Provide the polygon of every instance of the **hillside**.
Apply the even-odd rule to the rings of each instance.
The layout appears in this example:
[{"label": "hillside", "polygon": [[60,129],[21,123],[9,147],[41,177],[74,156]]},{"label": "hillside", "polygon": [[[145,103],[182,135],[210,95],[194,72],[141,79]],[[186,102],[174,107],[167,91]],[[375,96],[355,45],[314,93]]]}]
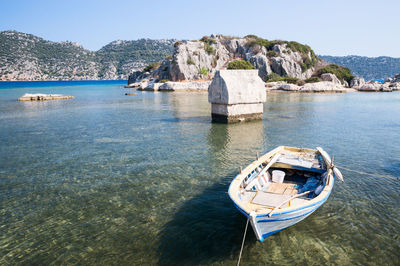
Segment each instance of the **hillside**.
[{"label": "hillside", "polygon": [[174,40],[156,40],[142,39],[134,41],[115,41],[105,46],[98,51],[94,52],[84,49],[81,45],[71,42],[52,42],[33,35],[12,31],[0,32],[0,80],[85,80],[108,79],[127,79],[129,75],[133,71],[141,69],[147,64],[163,60],[167,56],[172,54]]},{"label": "hillside", "polygon": [[386,56],[377,57],[351,56],[322,56],[318,56],[324,60],[324,61],[344,66],[350,69],[354,75],[362,77],[367,80],[383,80],[389,77],[393,77],[395,74],[400,73],[400,58],[384,57]]}]

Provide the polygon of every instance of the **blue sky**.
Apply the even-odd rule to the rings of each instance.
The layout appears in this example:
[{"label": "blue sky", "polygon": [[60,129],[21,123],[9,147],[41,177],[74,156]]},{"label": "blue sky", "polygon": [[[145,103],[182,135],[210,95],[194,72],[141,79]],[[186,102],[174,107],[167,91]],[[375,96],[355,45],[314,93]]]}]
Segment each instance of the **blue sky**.
[{"label": "blue sky", "polygon": [[1,0],[0,5],[0,30],[15,30],[33,34],[52,41],[76,41],[91,50],[97,50],[113,40],[132,40],[142,38],[160,39],[165,38],[188,39],[197,39],[212,33],[220,33],[225,35],[242,36],[254,34],[267,39],[293,40],[310,45],[318,55],[344,55],[385,56],[400,57],[400,0],[386,0],[374,1],[366,0],[328,1],[324,0],[314,1],[300,0],[272,1],[266,0],[240,1],[234,0],[226,1],[210,0],[192,1],[175,0],[163,1],[101,1],[70,0],[66,1],[39,1]]}]

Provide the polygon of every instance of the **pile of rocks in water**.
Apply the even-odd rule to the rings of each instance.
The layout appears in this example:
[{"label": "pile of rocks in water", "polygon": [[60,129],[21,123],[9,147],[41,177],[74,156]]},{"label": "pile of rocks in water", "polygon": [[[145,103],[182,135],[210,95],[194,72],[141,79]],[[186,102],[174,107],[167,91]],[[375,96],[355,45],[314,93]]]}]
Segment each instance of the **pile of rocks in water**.
[{"label": "pile of rocks in water", "polygon": [[384,83],[383,83],[376,81],[371,81],[365,82],[363,78],[361,78],[357,77],[352,80],[351,87],[359,91],[372,92],[389,92],[396,91],[400,90],[400,73],[396,75],[392,78],[387,78]]},{"label": "pile of rocks in water", "polygon": [[333,74],[329,73],[321,74],[321,82],[306,83],[302,85],[291,84],[278,82],[271,82],[266,84],[267,90],[277,90],[295,92],[338,92],[340,93],[349,91],[349,88],[344,87],[348,84],[342,84],[340,80]]},{"label": "pile of rocks in water", "polygon": [[175,82],[171,81],[163,82],[159,82],[155,79],[150,80],[144,80],[140,82],[131,85],[129,88],[136,88],[140,91],[207,91],[210,84],[211,84],[211,80],[205,80],[207,81],[202,80],[190,81]]},{"label": "pile of rocks in water", "polygon": [[327,73],[321,75],[321,82],[307,83],[303,85],[290,84],[282,82],[271,82],[266,84],[267,90],[276,90],[296,92],[346,92],[353,91],[376,92],[387,92],[396,91],[400,90],[400,73],[391,78],[386,79],[384,83],[376,81],[371,81],[365,82],[364,78],[358,77],[354,77],[348,85],[347,82],[342,82],[333,74]]}]

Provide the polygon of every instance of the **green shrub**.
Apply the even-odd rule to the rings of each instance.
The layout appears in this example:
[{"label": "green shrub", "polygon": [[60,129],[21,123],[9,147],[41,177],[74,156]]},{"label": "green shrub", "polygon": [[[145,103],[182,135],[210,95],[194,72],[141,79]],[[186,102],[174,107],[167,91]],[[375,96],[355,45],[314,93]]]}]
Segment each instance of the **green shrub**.
[{"label": "green shrub", "polygon": [[184,43],[182,41],[178,41],[174,43],[174,47],[178,47],[180,45]]},{"label": "green shrub", "polygon": [[278,74],[273,72],[271,73],[266,76],[266,80],[269,82],[275,82],[282,81],[282,76],[281,76]]},{"label": "green shrub", "polygon": [[170,81],[167,79],[163,79],[158,82],[163,83]]},{"label": "green shrub", "polygon": [[150,64],[143,69],[143,72],[150,72],[158,68],[161,64],[161,62],[157,62]]},{"label": "green shrub", "polygon": [[228,65],[227,69],[255,69],[255,68],[249,61],[243,60],[236,60],[228,63]]},{"label": "green shrub", "polygon": [[246,45],[249,47],[252,47],[256,45],[264,46],[267,50],[272,50],[273,47],[276,43],[273,41],[269,41],[261,38],[257,38],[255,39],[250,39],[247,43]]},{"label": "green shrub", "polygon": [[288,42],[284,42],[286,43],[288,48],[295,52],[299,52],[303,54],[307,54],[313,50],[307,45],[304,45],[294,41],[290,41]]},{"label": "green shrub", "polygon": [[195,62],[190,58],[187,59],[187,64],[191,65],[195,65]]},{"label": "green shrub", "polygon": [[211,64],[214,69],[217,65],[217,59],[218,58],[214,57],[212,63]]},{"label": "green shrub", "polygon": [[243,38],[252,38],[256,39],[260,37],[257,36],[252,34],[248,35],[247,35]]},{"label": "green shrub", "polygon": [[307,83],[314,83],[319,82],[322,80],[318,77],[311,77],[307,79],[304,81]]},{"label": "green shrub", "polygon": [[280,54],[278,52],[274,51],[268,51],[267,53],[267,57],[278,57]]},{"label": "green shrub", "polygon": [[280,81],[292,84],[296,84],[302,81],[302,80],[299,79],[294,77],[286,76],[281,76],[275,73],[271,73],[266,76],[267,82],[278,82]]},{"label": "green shrub", "polygon": [[207,53],[208,54],[210,55],[215,54],[215,50],[210,44],[206,43],[204,43],[204,48]]},{"label": "green shrub", "polygon": [[207,36],[205,36],[201,38],[200,41],[201,41],[209,45],[216,44],[216,40]]},{"label": "green shrub", "polygon": [[199,71],[199,75],[200,74],[205,76],[208,75],[209,71],[207,68],[203,67],[201,67]]},{"label": "green shrub", "polygon": [[321,77],[320,76],[325,73],[330,73],[335,75],[341,82],[346,81],[349,83],[354,77],[351,73],[351,72],[348,68],[334,64],[330,64],[322,68],[317,71],[317,76]]},{"label": "green shrub", "polygon": [[300,79],[293,77],[288,76],[284,76],[283,78],[283,82],[284,81],[291,84],[298,84],[296,83],[300,81]]}]

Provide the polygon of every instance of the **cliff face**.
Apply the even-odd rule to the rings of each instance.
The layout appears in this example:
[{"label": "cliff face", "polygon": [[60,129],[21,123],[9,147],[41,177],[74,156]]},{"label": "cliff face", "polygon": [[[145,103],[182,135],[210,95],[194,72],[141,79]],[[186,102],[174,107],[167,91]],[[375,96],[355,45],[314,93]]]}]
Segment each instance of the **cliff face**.
[{"label": "cliff face", "polygon": [[129,74],[133,71],[141,69],[148,64],[162,60],[173,52],[173,46],[174,40],[153,40],[143,39],[135,41],[115,41],[105,46],[98,51],[94,52],[85,49],[77,43],[69,42],[54,42],[48,41],[30,34],[21,33],[13,31],[0,32],[0,80],[87,80],[110,79],[128,79]]},{"label": "cliff face", "polygon": [[264,80],[267,80],[267,75],[273,73],[283,76],[288,76],[305,79],[310,77],[321,60],[315,56],[314,52],[307,46],[295,42],[277,41],[270,41],[264,40],[255,36],[250,36],[243,38],[234,38],[221,35],[213,35],[207,36],[198,41],[192,41],[176,42],[173,57],[162,62],[161,66],[157,69],[153,70],[149,75],[144,75],[140,76],[135,73],[135,78],[131,77],[131,83],[145,78],[167,79],[173,81],[192,80],[211,79],[217,70],[226,69],[229,62],[239,59],[248,61],[258,69],[259,76]]}]

